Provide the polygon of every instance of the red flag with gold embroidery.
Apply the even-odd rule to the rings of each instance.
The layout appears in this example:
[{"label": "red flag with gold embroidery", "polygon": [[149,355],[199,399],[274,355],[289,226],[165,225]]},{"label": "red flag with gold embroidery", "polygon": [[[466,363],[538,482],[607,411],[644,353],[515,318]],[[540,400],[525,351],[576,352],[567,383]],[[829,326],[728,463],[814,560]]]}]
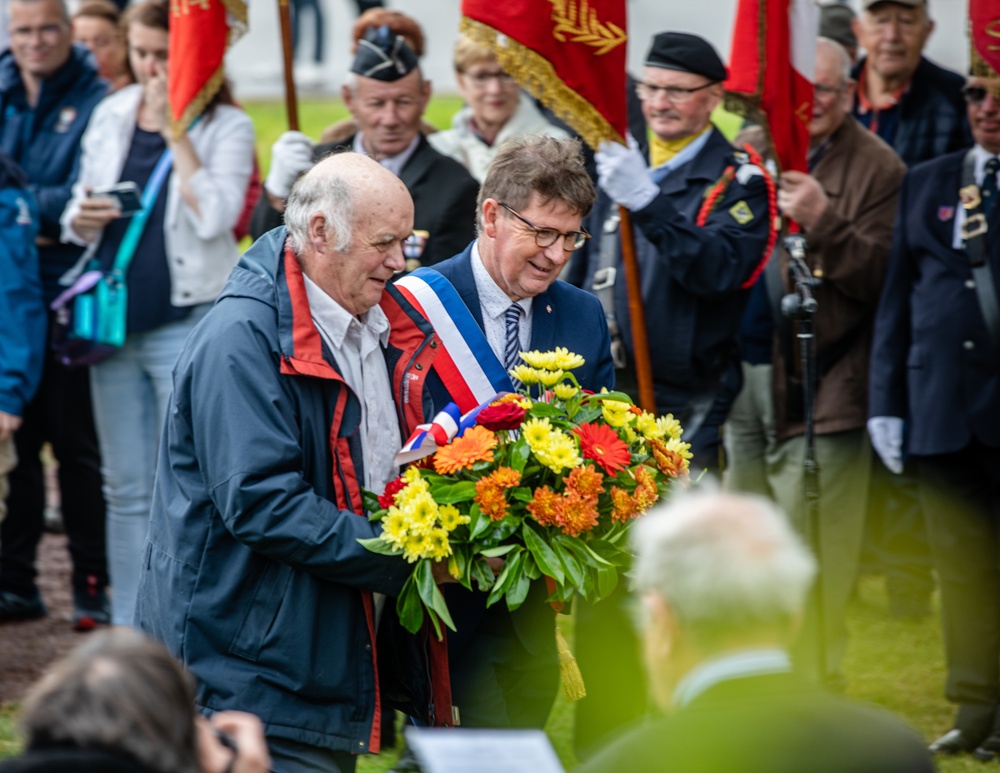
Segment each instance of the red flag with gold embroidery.
[{"label": "red flag with gold embroidery", "polygon": [[171,127],[175,136],[182,134],[201,113],[220,89],[224,81],[224,56],[227,49],[247,30],[247,4],[245,0],[170,0],[171,21],[170,26],[168,71],[168,88],[171,111]]},{"label": "red flag with gold embroidery", "polygon": [[969,5],[970,38],[971,46],[971,73],[975,76],[994,79],[1000,74],[1000,5],[994,0],[970,0]]},{"label": "red flag with gold embroidery", "polygon": [[623,141],[627,128],[626,87],[626,19],[625,0],[462,0],[461,32],[495,52],[501,66],[523,87],[565,121],[593,148],[604,140]]},{"label": "red flag with gold embroidery", "polygon": [[729,77],[724,85],[727,92],[727,106],[764,126],[768,130],[781,170],[807,171],[808,125],[812,117],[814,60],[819,18],[815,0],[739,0],[729,62]]}]

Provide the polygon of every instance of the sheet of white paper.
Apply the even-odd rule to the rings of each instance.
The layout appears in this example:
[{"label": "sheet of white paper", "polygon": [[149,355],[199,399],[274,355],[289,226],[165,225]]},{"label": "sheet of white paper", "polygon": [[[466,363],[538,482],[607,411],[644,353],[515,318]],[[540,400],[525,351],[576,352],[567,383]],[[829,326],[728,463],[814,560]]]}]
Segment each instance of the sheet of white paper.
[{"label": "sheet of white paper", "polygon": [[405,729],[406,740],[426,773],[515,773],[521,771],[529,773],[565,773],[545,733],[538,730],[511,730],[418,728],[410,726]]}]

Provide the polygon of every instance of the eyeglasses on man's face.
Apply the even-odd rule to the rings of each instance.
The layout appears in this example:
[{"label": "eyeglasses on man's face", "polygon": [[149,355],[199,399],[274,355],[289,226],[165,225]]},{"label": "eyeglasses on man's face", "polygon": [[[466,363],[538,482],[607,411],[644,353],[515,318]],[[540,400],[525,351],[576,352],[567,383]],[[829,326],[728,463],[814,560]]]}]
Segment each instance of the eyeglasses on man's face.
[{"label": "eyeglasses on man's face", "polygon": [[967,85],[962,90],[962,94],[966,102],[973,105],[978,105],[985,101],[988,94],[992,93],[996,101],[1000,102],[1000,88],[989,89],[983,86],[975,85]]},{"label": "eyeglasses on man's face", "polygon": [[554,229],[537,226],[505,203],[499,201],[499,205],[508,211],[534,232],[535,244],[543,249],[553,245],[561,236],[563,240],[562,245],[563,250],[568,252],[575,251],[583,247],[591,235],[585,231],[578,231],[562,232]]},{"label": "eyeglasses on man's face", "polygon": [[695,93],[715,85],[719,81],[710,81],[700,86],[689,88],[675,86],[660,86],[643,82],[638,82],[635,87],[636,94],[641,101],[653,101],[661,94],[674,104],[681,104],[691,99]]}]

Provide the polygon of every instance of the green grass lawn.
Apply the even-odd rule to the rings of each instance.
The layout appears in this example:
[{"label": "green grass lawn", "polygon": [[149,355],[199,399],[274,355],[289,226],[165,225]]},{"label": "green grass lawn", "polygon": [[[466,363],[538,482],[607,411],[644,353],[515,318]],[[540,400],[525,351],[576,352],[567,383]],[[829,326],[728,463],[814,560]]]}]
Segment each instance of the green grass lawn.
[{"label": "green grass lawn", "polygon": [[[927,739],[931,740],[950,728],[954,709],[943,700],[944,664],[940,628],[936,617],[916,623],[888,620],[885,613],[887,602],[882,581],[877,578],[866,578],[860,583],[857,597],[848,608],[848,622],[852,638],[844,664],[850,696],[878,704],[900,714]],[[572,740],[573,708],[560,695],[545,730],[568,771],[576,764],[571,751]],[[18,749],[13,728],[16,721],[17,706],[9,705],[0,709],[0,758],[12,756]],[[941,773],[969,773],[984,771],[983,764],[966,757],[955,759],[944,759],[938,764]],[[364,773],[388,771],[395,760],[395,752],[386,752],[379,756],[362,758],[358,769]],[[572,643],[572,630],[566,631],[565,622],[563,628]]]}]

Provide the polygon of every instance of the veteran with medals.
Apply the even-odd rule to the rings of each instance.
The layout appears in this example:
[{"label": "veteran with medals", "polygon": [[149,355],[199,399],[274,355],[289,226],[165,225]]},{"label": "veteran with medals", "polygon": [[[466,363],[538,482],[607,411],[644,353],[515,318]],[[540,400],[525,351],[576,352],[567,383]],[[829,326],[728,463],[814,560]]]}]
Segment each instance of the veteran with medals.
[{"label": "veteran with medals", "polygon": [[958,706],[954,728],[930,746],[938,754],[970,752],[983,761],[1000,755],[1000,609],[995,601],[1000,578],[997,556],[1000,545],[1000,336],[997,275],[1000,268],[1000,208],[996,207],[1000,149],[1000,57],[979,37],[983,30],[973,24],[972,72],[963,91],[975,144],[972,149],[947,155],[913,168],[904,179],[888,273],[877,315],[872,355],[869,430],[874,447],[890,470],[899,471],[904,453],[915,461],[934,565],[939,577],[947,666],[946,697]]},{"label": "veteran with medals", "polygon": [[[762,169],[732,147],[710,121],[711,112],[721,102],[727,71],[716,51],[703,38],[685,33],[663,32],[654,37],[637,90],[650,134],[649,163],[636,148],[608,142],[602,143],[596,155],[601,193],[587,224],[594,236],[574,264],[570,280],[599,296],[609,321],[621,389],[635,383],[630,319],[621,254],[617,204],[631,210],[646,318],[657,414],[672,413],[685,428],[684,440],[692,445],[691,471],[719,470],[720,429],[742,384],[736,336],[750,289],[766,256],[771,224],[767,179]],[[642,714],[646,690],[627,610],[624,592],[596,607],[578,606],[578,658],[588,682],[588,697],[579,704],[577,718],[578,752],[609,730]]]}]

